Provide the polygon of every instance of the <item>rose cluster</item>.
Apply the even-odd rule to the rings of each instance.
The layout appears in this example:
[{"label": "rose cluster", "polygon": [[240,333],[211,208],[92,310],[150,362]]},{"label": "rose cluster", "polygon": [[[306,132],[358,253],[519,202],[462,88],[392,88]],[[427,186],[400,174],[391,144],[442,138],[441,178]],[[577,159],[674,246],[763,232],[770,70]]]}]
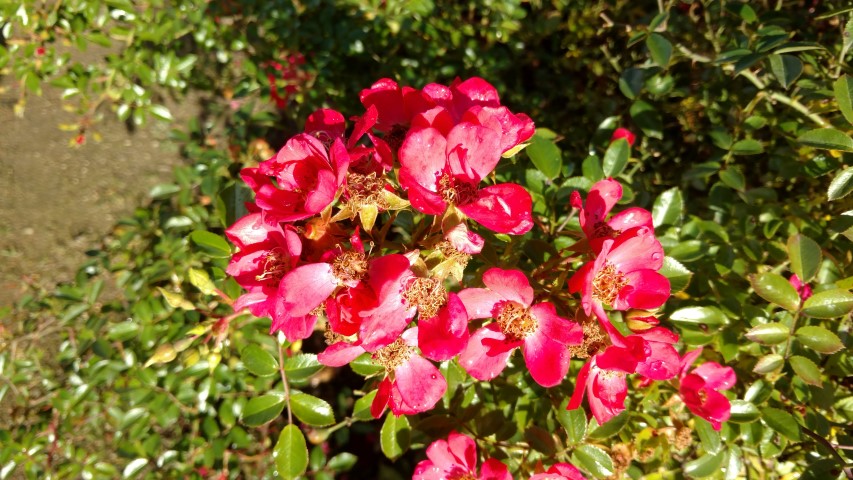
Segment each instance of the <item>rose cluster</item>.
[{"label": "rose cluster", "polygon": [[[578,408],[586,391],[591,412],[601,424],[622,410],[627,392],[626,374],[636,373],[648,380],[680,380],[681,396],[691,410],[717,426],[728,417],[727,399],[716,391],[732,385],[732,370],[710,363],[686,373],[697,352],[680,357],[675,348],[678,336],[658,325],[653,313],[671,294],[668,280],[658,272],[664,263],[663,249],[654,235],[650,212],[634,207],[609,217],[622,192],[618,182],[609,178],[594,184],[584,204],[577,191],[571,198],[586,238],[570,248],[593,256],[569,280],[569,291],[582,297],[575,321],[569,319],[571,306],[542,300],[521,269],[485,268],[476,284],[464,273],[469,260],[485,248],[482,228],[500,234],[522,235],[534,227],[531,196],[521,185],[496,182],[495,167],[522,149],[535,131],[532,120],[501,105],[496,89],[480,77],[414,89],[384,78],[360,93],[365,112],[348,120],[338,111],[323,108],[308,117],[304,132],[292,137],[275,156],[240,173],[255,195],[248,213],[225,232],[238,248],[226,270],[247,290],[234,306],[272,319],[271,332],[281,332],[291,341],[308,338],[316,329],[324,330],[327,347],[317,358],[327,366],[343,366],[366,353],[385,370],[370,412],[378,418],[387,407],[396,415],[420,413],[434,408],[448,387],[435,363],[455,359],[475,379],[486,381],[498,376],[518,348],[534,381],[551,388],[564,381],[572,356],[589,359],[579,374],[569,408]],[[423,471],[439,469],[466,437],[458,436],[427,451],[434,464]],[[606,310],[627,312],[633,331],[619,332]],[[474,465],[465,453],[457,457],[469,471]],[[447,451],[433,459],[430,451]]]},{"label": "rose cluster", "polygon": [[[623,411],[627,390],[626,375],[635,373],[641,375],[644,384],[654,381],[677,380],[681,398],[693,413],[707,419],[717,431],[730,415],[730,402],[718,391],[733,387],[735,380],[734,370],[709,361],[688,374],[687,370],[702,350],[697,350],[680,357],[674,346],[678,341],[678,335],[660,325],[653,311],[662,306],[670,296],[670,283],[660,272],[664,261],[663,247],[655,237],[651,212],[634,206],[611,216],[611,211],[622,196],[622,186],[611,178],[595,183],[584,203],[578,192],[573,192],[570,204],[579,211],[579,221],[586,238],[575,249],[589,251],[594,258],[583,265],[569,280],[569,291],[581,295],[582,310],[577,313],[584,332],[584,343],[573,351],[576,357],[589,359],[579,372],[575,389],[568,405],[569,409],[578,408],[585,394],[593,416],[601,424]],[[620,332],[608,316],[605,305],[613,311],[625,311],[627,333]]]}]

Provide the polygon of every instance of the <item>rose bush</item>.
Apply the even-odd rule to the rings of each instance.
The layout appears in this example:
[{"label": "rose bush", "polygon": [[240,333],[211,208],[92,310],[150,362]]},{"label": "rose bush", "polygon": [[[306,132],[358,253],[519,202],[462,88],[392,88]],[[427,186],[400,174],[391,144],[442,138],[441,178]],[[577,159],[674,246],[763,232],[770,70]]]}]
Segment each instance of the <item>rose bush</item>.
[{"label": "rose bush", "polygon": [[[47,79],[80,103],[84,134],[111,104],[120,118],[141,122],[148,113],[168,118],[160,103],[190,87],[208,92],[207,117],[176,136],[190,163],[176,170],[174,181],[152,189],[152,201],[118,226],[70,285],[28,295],[4,313],[0,343],[0,477],[97,478],[179,476],[193,478],[279,477],[404,478],[414,475],[514,478],[842,478],[849,475],[851,262],[850,198],[851,104],[849,7],[842,2],[679,2],[541,3],[513,1],[439,6],[429,2],[179,2],[144,5],[79,1],[43,6],[15,2],[2,6],[0,66],[32,93]],[[89,66],[78,63],[58,45],[106,41],[128,46]]]}]

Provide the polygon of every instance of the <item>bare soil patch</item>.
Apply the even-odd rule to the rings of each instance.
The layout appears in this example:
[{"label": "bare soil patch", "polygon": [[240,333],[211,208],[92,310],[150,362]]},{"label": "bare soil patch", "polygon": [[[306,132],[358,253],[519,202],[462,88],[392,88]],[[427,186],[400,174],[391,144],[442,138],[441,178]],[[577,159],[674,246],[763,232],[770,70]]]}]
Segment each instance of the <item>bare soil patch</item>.
[{"label": "bare soil patch", "polygon": [[[12,77],[2,77],[0,84],[8,90],[0,96],[0,266],[0,306],[10,304],[24,292],[28,283],[51,289],[56,282],[68,282],[85,259],[85,251],[98,245],[100,240],[117,221],[144,203],[148,192],[154,184],[170,181],[173,167],[181,161],[176,149],[168,140],[169,126],[156,122],[131,132],[109,112],[104,112],[105,119],[93,128],[103,137],[100,142],[93,141],[90,134],[85,144],[78,147],[68,146],[75,133],[60,130],[59,124],[75,122],[77,116],[63,110],[58,91],[47,86],[43,97],[29,96],[23,118],[16,118],[13,109],[19,93],[18,86]],[[173,111],[179,122],[195,113],[195,106],[185,106]]]}]

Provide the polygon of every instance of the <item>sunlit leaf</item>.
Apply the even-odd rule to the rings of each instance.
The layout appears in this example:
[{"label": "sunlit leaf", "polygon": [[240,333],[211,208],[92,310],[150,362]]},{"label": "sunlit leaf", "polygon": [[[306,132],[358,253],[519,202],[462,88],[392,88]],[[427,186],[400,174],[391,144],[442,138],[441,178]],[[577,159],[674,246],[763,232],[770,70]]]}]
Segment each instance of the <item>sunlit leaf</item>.
[{"label": "sunlit leaf", "polygon": [[406,416],[402,415],[398,417],[389,411],[387,414],[380,431],[380,444],[383,454],[388,458],[393,460],[399,457],[408,450],[411,439],[411,431],[409,422]]},{"label": "sunlit leaf", "polygon": [[276,471],[281,478],[289,480],[294,479],[304,473],[308,465],[308,451],[304,435],[296,425],[287,425],[282,431],[276,444],[273,453],[276,467]]}]

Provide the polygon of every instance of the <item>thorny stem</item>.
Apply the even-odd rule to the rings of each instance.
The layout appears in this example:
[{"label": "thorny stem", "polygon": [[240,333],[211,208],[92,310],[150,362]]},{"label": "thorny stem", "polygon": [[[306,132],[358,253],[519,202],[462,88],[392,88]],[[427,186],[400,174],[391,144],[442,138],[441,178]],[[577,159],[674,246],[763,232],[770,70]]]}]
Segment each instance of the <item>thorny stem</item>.
[{"label": "thorny stem", "polygon": [[803,302],[801,300],[800,308],[796,312],[793,317],[788,337],[786,341],[785,354],[784,358],[787,359],[791,356],[791,345],[792,339],[796,330]]},{"label": "thorny stem", "polygon": [[[767,93],[762,91],[757,94],[772,101],[781,103],[791,107],[822,127],[827,127],[831,124],[818,115],[814,113],[807,107],[798,101],[786,95],[776,92]],[[760,90],[764,90],[766,86],[754,73],[748,70],[738,73],[747,79]]]},{"label": "thorny stem", "polygon": [[[744,70],[738,74],[744,77],[760,90],[756,98],[763,98],[789,106],[817,124],[821,127],[829,127],[830,123],[798,101],[784,94],[777,92],[772,92],[768,93],[763,90],[768,86],[763,82],[752,72],[748,70]],[[683,54],[692,60],[701,63],[708,63],[712,61],[711,58],[694,52],[680,44],[676,44],[676,48]],[[730,71],[734,70],[734,66],[727,66],[726,70]]]},{"label": "thorny stem", "polygon": [[280,342],[277,342],[278,346],[278,350],[279,370],[282,381],[285,394],[285,399],[287,404],[288,416],[288,424],[291,425],[292,423],[292,417],[289,386],[284,368],[284,351]]},{"label": "thorny stem", "polygon": [[848,465],[844,459],[833,446],[830,442],[815,432],[803,426],[799,426],[806,435],[810,437],[818,443],[829,449],[832,454],[843,467],[843,471],[848,479],[853,479],[853,466]]}]

